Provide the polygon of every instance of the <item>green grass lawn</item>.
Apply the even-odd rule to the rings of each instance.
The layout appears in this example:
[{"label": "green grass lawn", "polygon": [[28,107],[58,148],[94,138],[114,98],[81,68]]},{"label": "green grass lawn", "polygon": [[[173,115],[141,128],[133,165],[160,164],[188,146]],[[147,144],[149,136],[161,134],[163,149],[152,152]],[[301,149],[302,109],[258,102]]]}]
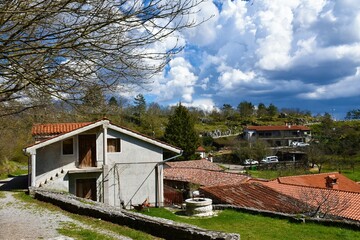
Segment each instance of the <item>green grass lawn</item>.
[{"label": "green grass lawn", "polygon": [[310,171],[306,171],[301,169],[296,169],[298,170],[276,170],[278,171],[272,170],[247,170],[247,173],[251,175],[252,177],[257,178],[270,179],[274,179],[278,177],[291,176],[295,175],[299,175],[310,174]]},{"label": "green grass lawn", "polygon": [[347,177],[353,180],[353,181],[360,182],[360,171],[344,170],[342,170],[341,173]]},{"label": "green grass lawn", "polygon": [[337,227],[330,227],[312,223],[292,223],[287,220],[267,217],[259,215],[255,215],[228,210],[220,211],[217,216],[211,217],[199,218],[182,216],[163,208],[153,208],[148,211],[143,213],[145,214],[170,219],[179,222],[189,223],[206,229],[235,233],[240,234],[242,240],[248,239],[255,240],[279,239],[284,240],[311,240],[328,239],[337,240],[335,239],[347,240],[360,239],[360,231],[356,231]]}]

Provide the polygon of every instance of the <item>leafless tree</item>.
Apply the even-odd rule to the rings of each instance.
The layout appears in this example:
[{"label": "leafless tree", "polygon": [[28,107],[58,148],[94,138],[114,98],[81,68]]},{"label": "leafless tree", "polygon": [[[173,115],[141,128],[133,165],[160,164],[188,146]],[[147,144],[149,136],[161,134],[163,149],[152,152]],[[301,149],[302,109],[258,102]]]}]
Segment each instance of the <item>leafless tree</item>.
[{"label": "leafless tree", "polygon": [[345,210],[349,207],[349,200],[342,197],[339,191],[330,189],[308,188],[304,187],[299,189],[297,195],[299,196],[295,197],[300,201],[294,201],[294,203],[299,210],[304,214],[311,217],[317,217],[324,218],[328,217],[331,218],[338,217],[341,212]]},{"label": "leafless tree", "polygon": [[[135,84],[143,86],[149,82],[149,78],[162,70],[172,56],[182,50],[183,45],[178,42],[179,32],[186,28],[192,27],[206,20],[193,18],[203,0],[152,0],[146,1],[136,0],[20,0],[0,0],[0,116],[13,114],[35,106],[32,99],[43,93],[58,99],[74,103],[83,97],[83,89],[93,86],[107,89],[120,91],[123,87]],[[162,41],[168,41],[167,44],[159,46]]]}]

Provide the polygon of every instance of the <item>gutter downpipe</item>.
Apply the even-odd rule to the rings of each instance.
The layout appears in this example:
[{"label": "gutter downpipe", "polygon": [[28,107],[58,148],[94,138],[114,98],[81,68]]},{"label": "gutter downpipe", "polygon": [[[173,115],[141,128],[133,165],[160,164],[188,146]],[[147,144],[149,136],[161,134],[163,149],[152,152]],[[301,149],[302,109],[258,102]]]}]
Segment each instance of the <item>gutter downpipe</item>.
[{"label": "gutter downpipe", "polygon": [[166,159],[162,161],[157,163],[155,167],[156,171],[156,181],[157,185],[156,190],[156,207],[160,207],[163,206],[164,200],[163,174],[163,164],[169,161],[177,158],[183,155],[183,150],[181,150],[180,154],[177,155]]}]

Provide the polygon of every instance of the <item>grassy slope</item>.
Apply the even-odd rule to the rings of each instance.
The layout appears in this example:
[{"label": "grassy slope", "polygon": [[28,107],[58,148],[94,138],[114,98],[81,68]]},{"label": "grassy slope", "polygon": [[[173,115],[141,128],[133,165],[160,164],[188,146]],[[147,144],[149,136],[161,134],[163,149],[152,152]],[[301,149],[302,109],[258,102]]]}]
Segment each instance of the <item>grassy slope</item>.
[{"label": "grassy slope", "polygon": [[340,240],[360,239],[360,231],[355,231],[347,229],[343,229],[338,227],[331,227],[307,223],[306,224],[292,223],[286,220],[273,218],[226,210],[219,213],[218,216],[210,218],[191,218],[177,215],[165,209],[150,209],[150,212],[143,212],[149,215],[161,217],[177,221],[196,225],[202,228],[228,232],[239,233],[242,240],[248,239],[257,240],[278,239],[287,240],[298,240],[305,239],[309,240],[330,239],[334,240],[339,239]]}]

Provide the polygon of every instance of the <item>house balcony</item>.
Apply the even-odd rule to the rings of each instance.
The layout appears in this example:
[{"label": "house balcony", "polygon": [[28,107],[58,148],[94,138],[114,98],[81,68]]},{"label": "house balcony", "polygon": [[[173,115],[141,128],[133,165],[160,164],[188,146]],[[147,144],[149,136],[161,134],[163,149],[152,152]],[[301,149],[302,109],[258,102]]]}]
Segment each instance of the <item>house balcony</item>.
[{"label": "house balcony", "polygon": [[256,136],[257,139],[276,140],[291,140],[304,139],[310,137],[305,135],[304,135],[302,136]]},{"label": "house balcony", "polygon": [[87,167],[85,168],[77,168],[67,169],[67,171],[69,174],[84,173],[102,173],[103,169],[102,167]]}]

